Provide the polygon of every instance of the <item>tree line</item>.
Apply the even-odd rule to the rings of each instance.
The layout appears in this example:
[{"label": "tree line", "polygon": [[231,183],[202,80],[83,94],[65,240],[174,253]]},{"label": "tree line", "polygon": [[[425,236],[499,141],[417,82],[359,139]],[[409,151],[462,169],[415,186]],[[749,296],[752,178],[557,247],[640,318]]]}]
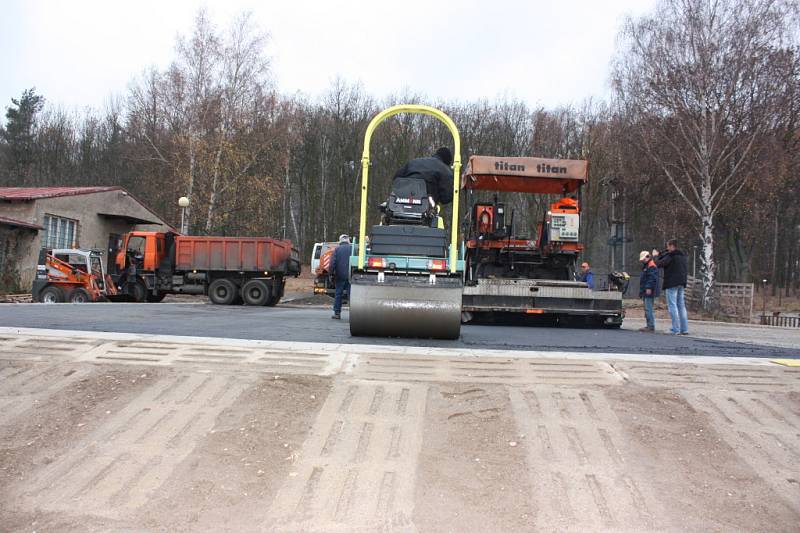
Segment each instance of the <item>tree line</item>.
[{"label": "tree line", "polygon": [[[718,281],[744,282],[767,279],[775,289],[800,290],[800,182],[797,120],[800,109],[800,64],[797,41],[798,2],[786,0],[662,0],[652,14],[624,21],[611,71],[613,98],[547,110],[510,97],[472,101],[436,100],[408,91],[380,98],[343,79],[335,79],[322,96],[286,95],[277,90],[268,59],[268,35],[245,13],[224,30],[217,27],[203,10],[197,14],[192,33],[177,40],[174,60],[166,69],[152,69],[137,77],[126,94],[116,96],[101,109],[76,113],[48,103],[35,89],[27,90],[7,107],[5,124],[0,130],[0,182],[4,186],[121,185],[177,227],[181,216],[176,199],[187,195],[191,201],[187,214],[191,233],[230,235],[268,235],[292,239],[305,256],[316,241],[334,240],[339,233],[355,233],[358,223],[360,163],[364,130],[378,111],[395,103],[426,103],[451,115],[461,133],[463,162],[472,154],[588,159],[591,179],[582,192],[584,255],[600,273],[612,268],[636,271],[638,250],[662,246],[667,238],[676,237],[690,256],[690,269],[703,279],[706,307],[715,307],[713,285]],[[373,138],[370,195],[371,217],[378,222],[377,205],[386,198],[392,173],[409,159],[453,143],[446,128],[429,117],[402,114],[381,125]],[[516,233],[531,235],[551,199],[520,196],[503,197],[514,212]]]}]

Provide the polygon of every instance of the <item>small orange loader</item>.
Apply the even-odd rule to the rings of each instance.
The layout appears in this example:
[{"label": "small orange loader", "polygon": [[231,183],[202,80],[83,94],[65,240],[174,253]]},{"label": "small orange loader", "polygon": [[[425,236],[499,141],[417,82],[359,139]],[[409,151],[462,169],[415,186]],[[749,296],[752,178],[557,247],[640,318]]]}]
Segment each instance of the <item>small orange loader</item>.
[{"label": "small orange loader", "polygon": [[112,296],[117,296],[117,288],[105,270],[100,254],[94,251],[75,249],[42,249],[37,267],[37,273],[32,286],[32,297],[35,302],[50,303],[82,303],[106,301]]}]

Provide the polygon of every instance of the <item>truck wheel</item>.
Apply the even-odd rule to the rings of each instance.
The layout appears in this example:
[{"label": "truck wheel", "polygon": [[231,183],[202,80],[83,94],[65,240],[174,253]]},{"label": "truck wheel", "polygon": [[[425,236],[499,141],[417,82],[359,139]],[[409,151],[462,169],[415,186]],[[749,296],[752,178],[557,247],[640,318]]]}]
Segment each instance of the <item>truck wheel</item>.
[{"label": "truck wheel", "polygon": [[235,284],[231,281],[224,278],[213,281],[209,286],[208,293],[211,302],[218,305],[231,305],[237,298],[237,294],[238,290]]},{"label": "truck wheel", "polygon": [[68,294],[67,301],[70,303],[77,304],[84,303],[88,303],[92,302],[92,298],[88,291],[82,288],[77,288],[72,291]]},{"label": "truck wheel", "polygon": [[60,303],[64,302],[65,297],[64,292],[59,286],[49,285],[42,290],[39,296],[40,302],[48,304],[53,303]]},{"label": "truck wheel", "polygon": [[264,305],[271,307],[277,305],[282,297],[283,289],[280,278],[272,281],[269,285],[270,289],[270,294],[267,300]]},{"label": "truck wheel", "polygon": [[261,280],[254,280],[249,281],[243,286],[241,294],[245,304],[252,306],[265,306],[271,295],[270,287],[266,283]]},{"label": "truck wheel", "polygon": [[147,292],[147,288],[144,284],[140,282],[135,282],[130,288],[130,294],[133,299],[135,303],[142,303],[146,301]]},{"label": "truck wheel", "polygon": [[274,306],[278,304],[284,294],[285,285],[285,281],[280,277],[276,277],[272,282],[271,286],[271,290],[270,297],[265,305],[268,306]]}]

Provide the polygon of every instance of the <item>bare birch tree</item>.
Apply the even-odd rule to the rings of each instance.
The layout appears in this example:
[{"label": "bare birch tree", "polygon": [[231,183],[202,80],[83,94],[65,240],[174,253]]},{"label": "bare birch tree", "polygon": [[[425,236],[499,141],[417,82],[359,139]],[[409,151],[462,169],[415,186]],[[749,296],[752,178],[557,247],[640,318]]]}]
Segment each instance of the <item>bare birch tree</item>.
[{"label": "bare birch tree", "polygon": [[620,112],[638,132],[643,151],[699,220],[702,251],[703,305],[706,310],[715,310],[715,217],[721,208],[737,194],[752,174],[749,164],[757,159],[760,138],[777,127],[781,95],[789,81],[785,58],[792,45],[793,16],[798,2],[790,0],[662,0],[652,15],[626,21],[621,33],[620,48],[613,74],[613,81]]}]

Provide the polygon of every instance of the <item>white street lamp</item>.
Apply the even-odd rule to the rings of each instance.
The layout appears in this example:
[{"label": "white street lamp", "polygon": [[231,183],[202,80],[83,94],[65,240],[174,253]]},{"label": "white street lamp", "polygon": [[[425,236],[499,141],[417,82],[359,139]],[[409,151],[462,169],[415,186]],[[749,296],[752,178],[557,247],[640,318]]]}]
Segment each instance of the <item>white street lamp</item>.
[{"label": "white street lamp", "polygon": [[183,196],[178,199],[178,204],[181,209],[181,233],[184,235],[188,234],[188,220],[186,216],[186,208],[190,206],[190,201],[188,197]]}]

